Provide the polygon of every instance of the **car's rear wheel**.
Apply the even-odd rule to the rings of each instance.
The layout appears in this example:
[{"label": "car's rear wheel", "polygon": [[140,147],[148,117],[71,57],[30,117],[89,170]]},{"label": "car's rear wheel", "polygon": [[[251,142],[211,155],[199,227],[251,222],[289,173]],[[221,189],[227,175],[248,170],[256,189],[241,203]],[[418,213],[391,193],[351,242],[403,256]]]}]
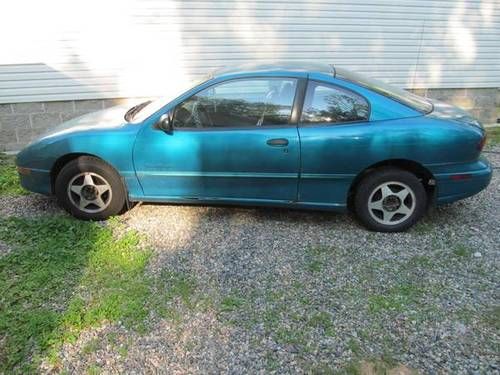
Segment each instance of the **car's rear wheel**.
[{"label": "car's rear wheel", "polygon": [[120,213],[124,208],[126,201],[126,194],[121,180],[117,172],[111,167],[96,157],[82,156],[65,165],[57,176],[55,183],[55,191],[59,204],[75,217],[87,220],[103,220],[109,217]]},{"label": "car's rear wheel", "polygon": [[354,205],[355,211],[358,218],[366,227],[372,230],[384,232],[397,232],[406,230],[416,223],[424,215],[427,204],[427,194],[422,184],[414,174],[400,169],[389,167],[385,167],[373,171],[363,178],[356,189]]}]

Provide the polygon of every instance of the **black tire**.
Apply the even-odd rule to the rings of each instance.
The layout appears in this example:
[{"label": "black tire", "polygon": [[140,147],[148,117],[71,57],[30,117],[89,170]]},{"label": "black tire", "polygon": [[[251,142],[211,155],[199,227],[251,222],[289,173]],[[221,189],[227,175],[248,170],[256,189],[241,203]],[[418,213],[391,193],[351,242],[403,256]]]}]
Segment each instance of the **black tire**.
[{"label": "black tire", "polygon": [[[354,207],[356,215],[360,222],[367,228],[374,231],[383,232],[399,232],[404,231],[412,226],[425,214],[427,205],[427,195],[423,185],[415,175],[407,171],[392,167],[382,167],[371,172],[360,181],[356,189],[354,201]],[[380,205],[381,209],[373,208]],[[403,203],[400,198],[405,197]],[[388,192],[393,194],[383,195]],[[385,189],[389,186],[389,190]]]},{"label": "black tire", "polygon": [[[55,192],[58,202],[64,209],[77,218],[85,220],[104,220],[112,216],[119,214],[125,210],[126,206],[126,191],[119,175],[113,168],[101,160],[97,158],[89,156],[82,156],[67,163],[61,170],[57,176],[55,182]],[[69,191],[69,184],[82,184],[82,192],[85,184],[84,179],[86,175],[92,175],[91,180],[95,182],[97,187],[102,187],[108,191],[102,193],[100,202],[105,203],[100,207],[94,204],[92,199],[88,200],[89,204],[82,209],[78,204],[84,193],[77,194]],[[87,189],[96,195],[96,200],[99,195],[98,189]],[[87,197],[92,197],[87,192]],[[83,205],[88,201],[83,201]]]}]

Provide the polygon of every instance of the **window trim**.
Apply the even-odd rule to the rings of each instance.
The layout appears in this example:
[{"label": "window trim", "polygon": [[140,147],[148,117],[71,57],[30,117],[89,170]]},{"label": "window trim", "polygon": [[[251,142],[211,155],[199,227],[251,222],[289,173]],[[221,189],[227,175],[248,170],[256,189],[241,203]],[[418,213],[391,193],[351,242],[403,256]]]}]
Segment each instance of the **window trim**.
[{"label": "window trim", "polygon": [[[371,104],[367,97],[351,89],[338,84],[314,79],[308,79],[307,84],[304,91],[304,97],[300,114],[298,125],[300,127],[313,127],[322,126],[320,127],[333,126],[355,124],[361,123],[362,124],[366,123],[370,123],[371,112],[372,112]],[[305,103],[305,100],[309,86],[310,82],[327,86],[349,92],[357,96],[362,98],[368,105],[368,113],[367,120],[342,121],[340,122],[324,122],[310,123],[302,122],[303,107]]]},{"label": "window trim", "polygon": [[291,117],[290,118],[290,123],[296,125],[298,128],[302,114],[303,107],[305,100],[308,82],[308,78],[299,78],[297,84],[296,92],[293,104]]},{"label": "window trim", "polygon": [[[275,129],[297,127],[298,122],[295,123],[292,121],[296,103],[300,87],[300,82],[305,80],[304,78],[291,76],[275,76],[257,75],[259,76],[241,77],[232,78],[218,82],[216,82],[197,91],[171,109],[173,118],[174,119],[175,113],[178,107],[191,98],[201,92],[215,86],[239,80],[268,79],[294,79],[296,82],[296,89],[292,103],[291,113],[287,124],[277,125],[247,126],[217,127],[204,127],[200,128],[194,127],[173,127],[174,131],[188,131],[192,132],[203,131],[215,131],[240,130]],[[304,95],[305,97],[305,90]]]}]

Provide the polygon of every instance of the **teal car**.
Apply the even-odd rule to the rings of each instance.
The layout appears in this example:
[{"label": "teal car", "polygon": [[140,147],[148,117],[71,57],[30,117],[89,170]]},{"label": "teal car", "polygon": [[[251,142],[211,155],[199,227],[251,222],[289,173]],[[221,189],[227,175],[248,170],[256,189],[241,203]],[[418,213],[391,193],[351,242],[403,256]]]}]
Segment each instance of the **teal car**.
[{"label": "teal car", "polygon": [[405,230],[419,220],[430,205],[449,203],[474,195],[488,186],[492,172],[490,165],[480,154],[485,142],[485,131],[478,122],[456,107],[430,100],[327,64],[291,64],[249,65],[219,70],[177,97],[144,102],[131,108],[115,107],[74,119],[61,125],[28,146],[17,155],[17,163],[22,185],[33,192],[56,195],[60,205],[80,219],[102,220],[122,212],[138,201],[213,204],[259,205],[354,212],[362,224],[371,230],[391,232]]}]

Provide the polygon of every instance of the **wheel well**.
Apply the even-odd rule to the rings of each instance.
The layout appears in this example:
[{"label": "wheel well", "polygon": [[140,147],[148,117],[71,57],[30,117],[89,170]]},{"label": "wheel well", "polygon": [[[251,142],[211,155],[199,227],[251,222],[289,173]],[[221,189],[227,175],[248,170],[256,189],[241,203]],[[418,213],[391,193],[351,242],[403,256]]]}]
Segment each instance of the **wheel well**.
[{"label": "wheel well", "polygon": [[353,199],[359,182],[368,174],[379,168],[389,166],[396,167],[414,174],[422,183],[426,191],[428,198],[428,203],[432,204],[434,199],[435,187],[435,179],[431,172],[426,168],[417,162],[405,159],[389,159],[369,166],[356,176],[349,189],[347,202],[349,210],[353,208]]},{"label": "wheel well", "polygon": [[97,157],[93,155],[84,153],[71,153],[63,156],[56,160],[56,161],[53,165],[51,171],[51,186],[52,194],[56,193],[55,192],[55,182],[57,177],[59,173],[65,165],[71,161],[76,159],[79,157],[84,156],[88,156]]}]

